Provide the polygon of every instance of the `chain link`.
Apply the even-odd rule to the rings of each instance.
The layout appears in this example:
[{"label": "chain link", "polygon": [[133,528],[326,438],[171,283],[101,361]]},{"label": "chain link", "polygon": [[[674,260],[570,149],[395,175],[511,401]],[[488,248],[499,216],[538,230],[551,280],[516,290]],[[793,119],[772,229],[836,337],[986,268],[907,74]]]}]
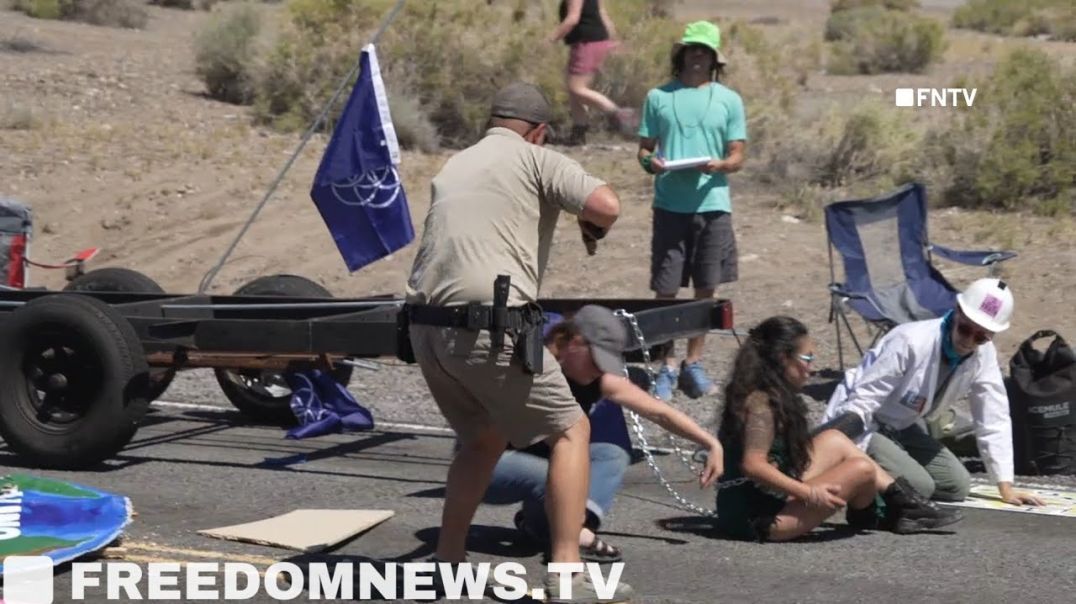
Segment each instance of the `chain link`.
[{"label": "chain link", "polygon": [[[649,348],[636,318],[633,314],[622,312],[622,316],[627,318],[632,328],[633,334],[640,345],[645,367],[648,374],[650,386],[650,395],[655,396],[657,377],[652,365]],[[666,438],[676,456],[687,469],[693,474],[697,474],[702,470],[695,465],[694,455],[690,457],[679,447],[676,436],[667,432]]]},{"label": "chain link", "polygon": [[[682,508],[704,516],[717,517],[716,511],[704,509],[684,498],[668,481],[654,459],[641,422],[638,414],[629,409],[629,414],[632,419],[635,433],[638,439],[647,464],[655,475],[661,485],[678,504]],[[640,347],[646,369],[650,379],[649,395],[655,396],[656,384],[656,375],[653,368],[648,346],[635,315],[618,308],[616,315],[627,320],[632,329],[633,335]],[[697,475],[700,471],[676,443],[675,438],[669,434],[669,440],[676,455],[685,466],[690,469],[693,475]],[[742,477],[737,479],[716,483],[714,490],[732,487],[745,483],[750,479]]]}]

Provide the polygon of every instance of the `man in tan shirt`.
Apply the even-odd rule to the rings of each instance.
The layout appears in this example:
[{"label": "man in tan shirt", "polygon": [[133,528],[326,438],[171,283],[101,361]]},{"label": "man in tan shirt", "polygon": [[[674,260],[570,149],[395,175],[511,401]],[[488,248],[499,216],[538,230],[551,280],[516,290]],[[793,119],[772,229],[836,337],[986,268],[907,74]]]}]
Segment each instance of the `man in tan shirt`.
[{"label": "man in tan shirt", "polygon": [[[578,540],[584,519],[589,475],[588,451],[590,426],[555,359],[541,344],[540,323],[537,332],[541,368],[528,371],[516,349],[524,347],[515,336],[527,330],[538,296],[558,218],[563,211],[576,215],[585,234],[600,239],[619,216],[619,199],[608,185],[586,172],[577,162],[543,146],[552,111],[542,93],[532,86],[516,82],[501,89],[494,98],[488,130],[480,141],[448,160],[431,184],[431,204],[407,288],[411,345],[435,402],[460,439],[460,447],[449,470],[436,558],[447,563],[465,561],[465,540],[472,518],[487,489],[494,466],[509,442],[519,450],[542,441],[551,447],[546,507],[552,534],[551,562],[580,562]],[[510,276],[508,336],[498,348],[487,325],[463,327],[465,310],[477,303],[488,310],[494,299],[494,282],[498,275]],[[579,577],[573,595],[581,596],[593,589]]]}]

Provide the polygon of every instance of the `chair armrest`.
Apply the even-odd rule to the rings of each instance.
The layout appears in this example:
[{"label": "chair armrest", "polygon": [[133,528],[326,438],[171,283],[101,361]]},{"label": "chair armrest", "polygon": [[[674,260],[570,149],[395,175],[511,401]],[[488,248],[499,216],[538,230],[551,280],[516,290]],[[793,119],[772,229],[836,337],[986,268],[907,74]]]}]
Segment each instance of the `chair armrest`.
[{"label": "chair armrest", "polygon": [[857,299],[870,300],[866,293],[861,293],[853,292],[843,289],[843,284],[839,283],[829,283],[829,289],[832,294],[848,298]]},{"label": "chair armrest", "polygon": [[967,265],[987,266],[1016,257],[1017,253],[1009,251],[959,251],[936,244],[931,244],[928,249],[945,259]]}]

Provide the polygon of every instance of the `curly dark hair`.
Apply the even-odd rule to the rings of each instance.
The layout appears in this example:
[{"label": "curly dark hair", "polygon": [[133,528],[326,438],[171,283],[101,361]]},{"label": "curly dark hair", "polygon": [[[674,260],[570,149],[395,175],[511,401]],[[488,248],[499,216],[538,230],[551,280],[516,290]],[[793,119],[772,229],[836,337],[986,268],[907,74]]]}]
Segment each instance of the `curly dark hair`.
[{"label": "curly dark hair", "polygon": [[[690,45],[681,45],[671,54],[671,74],[674,78],[678,78],[684,69],[685,55],[687,49]],[[724,66],[717,61],[717,53],[707,47],[713,59],[710,76],[711,81],[720,82],[724,75]]]},{"label": "curly dark hair", "polygon": [[773,414],[775,442],[782,441],[794,476],[797,480],[809,464],[810,440],[808,425],[808,409],[793,385],[788,382],[785,372],[785,364],[788,358],[796,354],[800,340],[808,334],[806,326],[796,319],[785,316],[775,316],[764,321],[749,331],[750,335],[737,354],[725,392],[725,404],[718,433],[720,441],[743,447],[745,409],[747,398],[756,391],[765,393]]}]

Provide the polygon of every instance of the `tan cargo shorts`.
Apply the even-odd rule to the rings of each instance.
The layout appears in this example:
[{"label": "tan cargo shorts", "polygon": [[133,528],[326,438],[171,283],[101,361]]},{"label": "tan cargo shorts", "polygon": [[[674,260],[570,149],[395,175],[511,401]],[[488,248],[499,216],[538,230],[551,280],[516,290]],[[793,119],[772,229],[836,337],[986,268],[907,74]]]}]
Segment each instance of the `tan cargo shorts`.
[{"label": "tan cargo shorts", "polygon": [[463,443],[471,441],[491,424],[516,448],[524,448],[568,429],[585,416],[582,409],[575,399],[557,361],[548,350],[544,349],[543,372],[537,376],[527,373],[514,355],[511,337],[506,335],[504,346],[496,352],[492,351],[489,332],[412,324],[410,328],[414,354],[433,397],[441,412]]}]

